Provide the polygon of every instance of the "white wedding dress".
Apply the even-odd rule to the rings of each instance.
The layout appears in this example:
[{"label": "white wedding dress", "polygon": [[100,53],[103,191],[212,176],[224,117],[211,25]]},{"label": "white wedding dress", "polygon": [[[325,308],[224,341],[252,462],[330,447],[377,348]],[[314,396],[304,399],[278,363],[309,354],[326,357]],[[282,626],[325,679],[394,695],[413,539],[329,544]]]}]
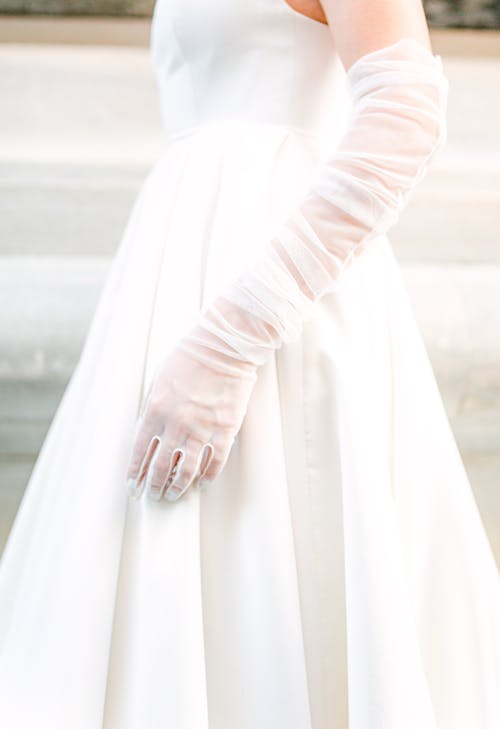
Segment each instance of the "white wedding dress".
[{"label": "white wedding dress", "polygon": [[381,235],[352,266],[339,290],[320,299],[298,342],[282,346],[260,370],[245,419],[223,473],[202,493],[191,488],[178,502],[127,499],[125,475],[138,411],[158,359],[193,324],[200,310],[270,236],[273,227],[302,199],[315,170],[341,136],[350,109],[344,71],[327,26],[297,13],[281,0],[157,0],[150,43],[165,125],[165,146],[137,196],[93,318],[80,359],[47,434],[5,548],[0,571],[0,725],[6,729],[458,729],[499,729],[500,589],[496,565],[389,239]]}]

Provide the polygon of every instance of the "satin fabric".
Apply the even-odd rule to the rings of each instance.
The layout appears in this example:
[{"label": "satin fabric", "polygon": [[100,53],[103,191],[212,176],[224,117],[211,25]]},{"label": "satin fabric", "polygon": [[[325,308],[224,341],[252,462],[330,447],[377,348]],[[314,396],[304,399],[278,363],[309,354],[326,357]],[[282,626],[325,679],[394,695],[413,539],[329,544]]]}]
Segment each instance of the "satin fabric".
[{"label": "satin fabric", "polygon": [[245,419],[223,473],[204,493],[190,489],[178,502],[127,499],[125,473],[140,404],[158,360],[192,324],[202,307],[268,239],[270,229],[297,204],[341,130],[349,108],[342,71],[328,28],[291,10],[282,0],[158,0],[153,18],[152,55],[164,115],[165,147],[139,191],[103,289],[79,361],[54,418],[29,481],[0,564],[0,725],[14,729],[235,729],[402,729],[496,729],[500,724],[500,590],[496,565],[388,236],[379,236],[354,263],[339,290],[322,298],[298,341],[283,346],[260,370]]}]

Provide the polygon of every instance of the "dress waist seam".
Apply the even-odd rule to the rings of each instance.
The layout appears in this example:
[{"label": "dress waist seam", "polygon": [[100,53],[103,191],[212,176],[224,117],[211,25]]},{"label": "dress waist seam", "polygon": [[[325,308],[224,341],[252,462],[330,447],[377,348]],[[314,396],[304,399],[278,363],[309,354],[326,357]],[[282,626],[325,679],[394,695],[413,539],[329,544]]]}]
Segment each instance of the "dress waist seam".
[{"label": "dress waist seam", "polygon": [[195,123],[173,132],[166,132],[164,139],[164,144],[169,145],[182,139],[212,127],[217,128],[217,127],[238,126],[246,127],[253,126],[259,126],[263,128],[278,129],[283,131],[300,135],[314,139],[319,139],[325,133],[317,129],[308,129],[278,122],[273,122],[259,121],[251,119],[222,118],[220,119],[212,119]]}]

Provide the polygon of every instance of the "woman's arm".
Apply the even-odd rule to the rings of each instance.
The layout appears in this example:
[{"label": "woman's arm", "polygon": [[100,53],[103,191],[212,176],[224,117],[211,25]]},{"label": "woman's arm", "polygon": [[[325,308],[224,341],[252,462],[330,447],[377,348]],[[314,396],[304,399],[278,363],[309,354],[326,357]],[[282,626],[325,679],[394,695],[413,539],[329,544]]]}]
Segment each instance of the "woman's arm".
[{"label": "woman's arm", "polygon": [[[296,340],[314,302],[338,286],[346,269],[375,237],[386,232],[396,221],[411,192],[424,175],[430,162],[446,137],[446,108],[448,85],[439,56],[432,55],[420,2],[407,0],[323,0],[338,48],[347,69],[346,79],[353,103],[346,131],[321,167],[306,196],[277,230],[257,259],[201,313],[198,323],[181,340],[157,371],[139,421],[129,472],[131,494],[140,495],[137,478],[145,469],[157,441],[145,491],[161,498],[165,475],[173,468],[175,448],[182,452],[184,459],[175,480],[169,479],[168,497],[178,498],[203,470],[206,481],[213,481],[223,468],[246,411],[257,370],[282,343]],[[211,447],[211,459],[205,470],[200,466],[204,444]]]},{"label": "woman's arm", "polygon": [[428,27],[421,0],[321,0],[321,4],[334,40],[335,47],[346,70],[359,58],[365,54],[391,44],[404,37],[414,39],[431,50]]},{"label": "woman's arm", "polygon": [[335,46],[346,69],[360,57],[366,53],[389,44],[404,36],[414,38],[431,49],[427,24],[422,3],[416,0],[321,0],[284,0],[291,8],[311,19],[329,25],[335,42]]},{"label": "woman's arm", "polygon": [[347,71],[347,81],[353,105],[346,131],[335,150],[321,167],[305,198],[281,226],[258,259],[205,310],[198,329],[185,338],[182,346],[200,361],[233,372],[245,363],[263,364],[272,350],[297,338],[312,303],[339,286],[345,270],[376,236],[386,233],[397,220],[413,190],[423,177],[436,152],[445,143],[448,84],[440,57],[432,54],[425,17],[419,0],[324,0],[323,5]]}]

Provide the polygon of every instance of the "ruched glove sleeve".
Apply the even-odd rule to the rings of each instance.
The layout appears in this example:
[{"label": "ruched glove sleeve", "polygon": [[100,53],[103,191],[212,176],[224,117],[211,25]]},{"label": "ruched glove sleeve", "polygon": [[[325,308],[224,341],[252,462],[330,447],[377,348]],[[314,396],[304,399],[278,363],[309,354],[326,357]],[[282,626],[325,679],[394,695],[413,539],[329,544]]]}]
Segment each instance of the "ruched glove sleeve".
[{"label": "ruched glove sleeve", "polygon": [[183,339],[182,346],[199,360],[228,372],[239,371],[242,363],[263,364],[276,348],[299,337],[303,321],[311,315],[311,305],[327,292],[335,290],[354,258],[376,237],[386,232],[396,222],[412,191],[423,177],[436,152],[445,143],[448,84],[440,57],[412,38],[402,38],[397,42],[361,56],[346,72],[353,105],[346,131],[330,159],[322,165],[306,197],[290,217],[279,228],[254,265],[250,266],[204,310],[198,326]]}]

